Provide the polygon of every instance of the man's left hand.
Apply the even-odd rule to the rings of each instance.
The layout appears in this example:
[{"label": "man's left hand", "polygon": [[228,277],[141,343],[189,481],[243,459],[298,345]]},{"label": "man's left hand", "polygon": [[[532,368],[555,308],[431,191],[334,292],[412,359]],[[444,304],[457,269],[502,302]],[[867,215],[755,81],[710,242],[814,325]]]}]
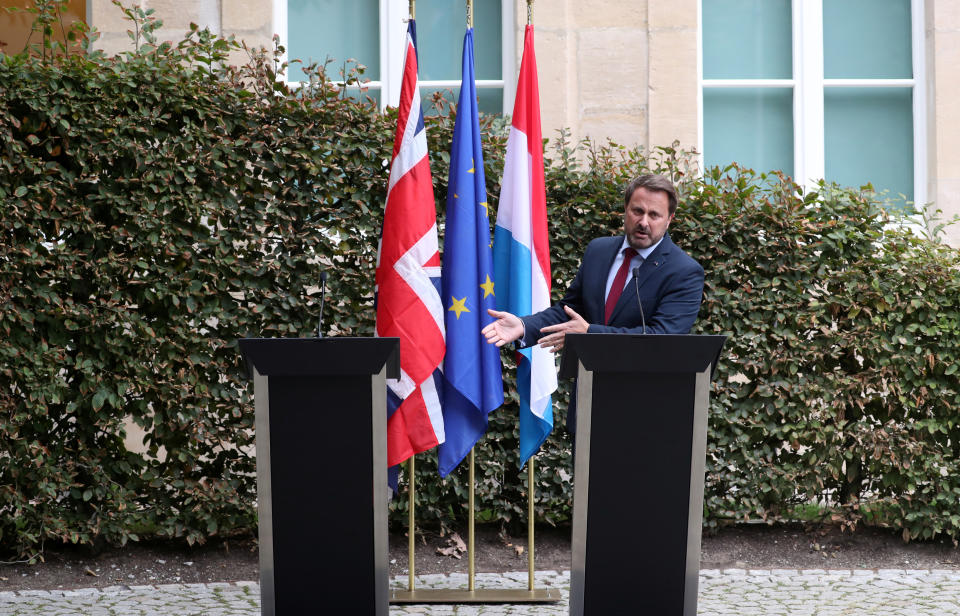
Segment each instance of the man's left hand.
[{"label": "man's left hand", "polygon": [[547,348],[553,352],[557,352],[563,348],[566,333],[587,333],[589,325],[578,313],[568,306],[564,306],[564,309],[569,318],[567,322],[549,326],[542,328],[540,332],[548,334],[538,340],[539,346]]}]

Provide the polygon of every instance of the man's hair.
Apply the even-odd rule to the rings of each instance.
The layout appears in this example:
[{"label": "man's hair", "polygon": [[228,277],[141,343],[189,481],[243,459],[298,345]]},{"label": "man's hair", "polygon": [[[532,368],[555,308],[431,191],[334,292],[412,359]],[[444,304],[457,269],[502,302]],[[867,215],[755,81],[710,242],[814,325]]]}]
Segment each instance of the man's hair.
[{"label": "man's hair", "polygon": [[644,174],[630,181],[625,188],[624,203],[625,208],[628,206],[633,194],[637,188],[645,188],[649,190],[657,190],[667,193],[669,205],[668,209],[671,215],[675,213],[678,203],[678,199],[675,187],[669,178],[663,175],[657,174]]}]

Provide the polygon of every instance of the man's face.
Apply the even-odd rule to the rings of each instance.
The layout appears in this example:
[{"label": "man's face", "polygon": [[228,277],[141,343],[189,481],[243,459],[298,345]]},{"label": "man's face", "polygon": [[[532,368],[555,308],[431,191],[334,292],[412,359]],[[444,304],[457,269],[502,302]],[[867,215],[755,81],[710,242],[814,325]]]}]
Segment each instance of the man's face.
[{"label": "man's face", "polygon": [[633,192],[625,210],[624,225],[627,240],[630,246],[637,250],[650,247],[658,242],[665,234],[674,215],[669,213],[669,198],[666,192],[658,190],[649,190],[644,187],[639,187]]}]

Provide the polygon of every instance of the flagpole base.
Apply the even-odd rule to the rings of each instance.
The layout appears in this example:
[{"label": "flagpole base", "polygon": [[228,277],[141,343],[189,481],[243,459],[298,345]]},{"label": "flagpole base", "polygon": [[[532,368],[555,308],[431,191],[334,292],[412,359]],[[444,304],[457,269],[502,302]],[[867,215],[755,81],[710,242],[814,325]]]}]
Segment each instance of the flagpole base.
[{"label": "flagpole base", "polygon": [[389,602],[394,605],[409,604],[514,604],[557,603],[563,601],[560,589],[550,589],[481,589],[472,591],[463,589],[420,589],[412,591],[402,590],[395,590],[391,591]]}]

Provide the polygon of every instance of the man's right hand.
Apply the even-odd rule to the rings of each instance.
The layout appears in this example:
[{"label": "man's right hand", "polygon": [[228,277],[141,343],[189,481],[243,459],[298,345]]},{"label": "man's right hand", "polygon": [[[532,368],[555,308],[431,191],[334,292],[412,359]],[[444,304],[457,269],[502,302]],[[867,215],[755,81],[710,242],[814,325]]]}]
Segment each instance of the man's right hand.
[{"label": "man's right hand", "polygon": [[508,312],[504,312],[488,309],[488,314],[497,319],[482,329],[481,332],[486,338],[488,343],[492,343],[499,347],[519,339],[524,335],[525,329],[521,320],[516,316]]}]

